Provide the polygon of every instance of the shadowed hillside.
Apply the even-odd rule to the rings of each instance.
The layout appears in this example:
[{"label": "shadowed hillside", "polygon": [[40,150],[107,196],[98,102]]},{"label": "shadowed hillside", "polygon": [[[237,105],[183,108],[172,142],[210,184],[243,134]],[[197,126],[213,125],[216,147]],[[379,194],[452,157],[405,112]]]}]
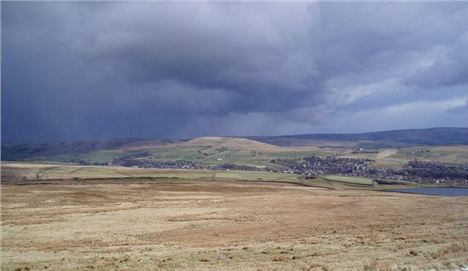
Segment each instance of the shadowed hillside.
[{"label": "shadowed hillside", "polygon": [[71,142],[56,142],[48,143],[26,144],[2,144],[2,160],[21,160],[36,157],[45,157],[61,155],[68,155],[88,153],[90,152],[102,150],[130,150],[134,148],[142,148],[152,146],[158,146],[176,142],[180,142],[180,140],[168,140],[148,139],[126,138],[122,138],[118,139],[96,140],[91,140]]},{"label": "shadowed hillside", "polygon": [[313,145],[318,142],[329,141],[349,141],[359,143],[359,146],[377,148],[398,147],[428,145],[430,146],[443,145],[464,145],[468,144],[468,128],[430,128],[426,129],[419,129],[397,130],[376,132],[349,134],[315,134],[293,135],[266,137],[250,137],[261,142],[283,146],[300,146]]}]

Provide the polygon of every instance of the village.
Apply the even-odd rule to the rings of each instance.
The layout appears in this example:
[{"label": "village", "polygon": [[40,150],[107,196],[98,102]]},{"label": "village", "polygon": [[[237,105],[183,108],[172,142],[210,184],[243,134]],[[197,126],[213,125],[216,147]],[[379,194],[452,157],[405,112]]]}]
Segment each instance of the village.
[{"label": "village", "polygon": [[290,160],[275,160],[274,162],[289,167],[285,172],[302,175],[309,180],[324,175],[337,175],[357,177],[365,177],[384,182],[386,181],[395,182],[413,182],[425,184],[451,184],[455,185],[468,184],[468,165],[464,164],[454,164],[426,161],[417,161],[419,160],[410,161],[400,169],[386,168],[373,166],[373,161],[369,159],[347,158],[343,158],[331,156],[324,157],[314,156],[311,156],[302,158],[302,161]]},{"label": "village", "polygon": [[433,184],[464,185],[468,184],[468,165],[464,164],[454,164],[426,161],[422,161],[414,160],[407,163],[401,168],[397,169],[393,168],[386,168],[375,166],[372,159],[347,158],[332,156],[308,156],[301,159],[274,159],[268,162],[276,166],[270,166],[261,168],[253,166],[233,163],[227,163],[215,165],[184,160],[160,160],[144,159],[145,154],[136,154],[119,157],[108,163],[89,163],[83,160],[70,160],[67,162],[83,165],[108,165],[128,167],[169,169],[198,169],[227,171],[231,170],[280,172],[300,175],[306,179],[314,179],[320,176],[329,175],[337,175],[355,177],[366,177],[381,182],[389,182],[393,183],[404,182],[412,182],[424,184]]}]

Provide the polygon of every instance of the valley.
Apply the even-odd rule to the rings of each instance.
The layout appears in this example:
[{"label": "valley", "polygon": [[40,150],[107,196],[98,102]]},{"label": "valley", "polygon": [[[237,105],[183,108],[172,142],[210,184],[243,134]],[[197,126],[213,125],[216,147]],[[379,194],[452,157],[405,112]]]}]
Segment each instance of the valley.
[{"label": "valley", "polygon": [[468,129],[460,128],[391,131],[366,134],[316,135],[241,138],[237,137],[203,137],[186,140],[168,140],[128,139],[38,144],[10,144],[2,145],[2,161],[48,162],[74,165],[114,166],[140,168],[213,170],[218,171],[249,171],[278,172],[298,175],[298,177],[311,179],[326,175],[335,175],[370,178],[384,182],[409,182],[421,184],[467,186],[468,180]]}]

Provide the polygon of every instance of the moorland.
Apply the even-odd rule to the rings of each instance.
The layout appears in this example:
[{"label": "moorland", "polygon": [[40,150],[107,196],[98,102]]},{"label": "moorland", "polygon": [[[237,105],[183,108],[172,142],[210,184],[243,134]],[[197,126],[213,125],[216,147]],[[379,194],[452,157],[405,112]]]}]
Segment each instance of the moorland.
[{"label": "moorland", "polygon": [[466,186],[463,176],[468,159],[468,137],[459,136],[468,129],[430,131],[417,143],[412,131],[405,131],[394,141],[374,135],[360,135],[358,139],[327,135],[320,138],[289,137],[257,138],[208,137],[185,140],[126,139],[38,144],[9,144],[2,146],[1,185],[1,270],[360,270],[461,270],[468,266],[468,197],[447,197],[396,193],[387,191],[397,188],[428,186]]}]

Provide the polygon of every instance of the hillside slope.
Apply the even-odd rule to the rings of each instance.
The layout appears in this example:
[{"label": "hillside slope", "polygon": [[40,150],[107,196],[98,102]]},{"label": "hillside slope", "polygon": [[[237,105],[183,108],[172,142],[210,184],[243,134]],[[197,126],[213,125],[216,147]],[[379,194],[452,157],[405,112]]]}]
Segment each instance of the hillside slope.
[{"label": "hillside slope", "polygon": [[179,146],[193,147],[210,148],[215,148],[219,149],[222,148],[234,150],[246,150],[269,151],[278,151],[283,148],[270,144],[258,141],[245,138],[231,137],[199,137],[179,144]]}]

